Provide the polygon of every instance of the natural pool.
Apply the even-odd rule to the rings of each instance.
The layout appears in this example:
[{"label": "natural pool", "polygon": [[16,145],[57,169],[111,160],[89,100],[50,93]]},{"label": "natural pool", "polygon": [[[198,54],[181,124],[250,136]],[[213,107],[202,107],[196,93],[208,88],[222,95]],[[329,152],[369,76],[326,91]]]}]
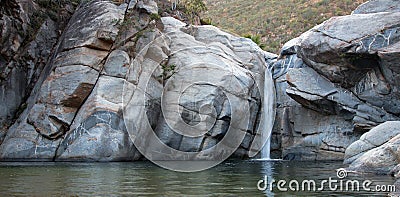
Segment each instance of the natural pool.
[{"label": "natural pool", "polygon": [[[301,162],[285,161],[275,162],[243,161],[229,160],[211,169],[194,173],[180,173],[163,169],[149,162],[105,163],[36,163],[28,162],[24,163],[6,162],[0,163],[0,196],[130,196],[260,196],[373,196],[387,196],[385,192],[381,193],[362,191],[329,191],[328,185],[325,186],[326,191],[322,192],[299,191],[295,192],[279,192],[275,185],[273,191],[259,191],[256,184],[266,175],[269,180],[296,180],[300,182],[305,179],[315,181],[319,184],[323,180],[334,179],[338,180],[335,170],[345,166],[340,162]],[[390,176],[364,175],[349,173],[347,178],[342,180],[351,180],[356,179],[361,181],[370,179],[373,183],[371,188],[378,184],[383,185],[393,185],[394,179]]]}]

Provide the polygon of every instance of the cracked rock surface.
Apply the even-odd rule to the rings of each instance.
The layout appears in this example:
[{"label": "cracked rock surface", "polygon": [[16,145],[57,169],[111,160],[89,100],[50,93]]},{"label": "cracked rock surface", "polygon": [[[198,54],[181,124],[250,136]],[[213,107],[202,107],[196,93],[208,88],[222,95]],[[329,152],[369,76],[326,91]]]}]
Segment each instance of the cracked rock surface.
[{"label": "cracked rock surface", "polygon": [[278,95],[277,104],[277,116],[274,133],[275,138],[274,143],[276,152],[286,159],[313,160],[348,159],[358,154],[345,154],[345,150],[364,133],[384,122],[399,120],[400,99],[398,66],[400,62],[399,50],[400,42],[399,20],[398,1],[374,0],[362,5],[351,15],[332,18],[317,26],[285,44],[277,61],[269,65],[273,70]]},{"label": "cracked rock surface", "polygon": [[[267,64],[264,59],[274,59],[275,55],[264,52],[250,40],[231,35],[211,26],[189,26],[171,17],[165,17],[155,20],[152,16],[158,13],[157,3],[152,0],[141,0],[118,4],[108,1],[93,1],[79,5],[66,26],[33,92],[26,102],[26,107],[16,121],[8,130],[0,147],[0,160],[78,161],[127,161],[140,160],[142,156],[133,143],[131,134],[125,123],[127,118],[133,122],[143,122],[147,120],[162,142],[180,151],[193,152],[204,150],[215,145],[225,136],[230,125],[234,125],[233,130],[244,135],[235,156],[243,158],[248,156],[251,144],[257,133],[261,110],[261,89]],[[207,123],[204,129],[209,129],[204,133],[200,130],[197,138],[190,138],[174,132],[172,128],[182,120],[187,124],[194,125],[200,122]],[[136,111],[128,115],[123,111],[129,101],[133,105],[143,106],[144,111]],[[144,102],[135,99],[135,94],[145,94]],[[230,111],[248,105],[248,111]],[[140,142],[150,143],[146,136],[140,136]],[[202,159],[203,155],[199,155],[191,159]],[[234,119],[232,112],[237,114]],[[251,116],[246,120],[242,117]]]},{"label": "cracked rock surface", "polygon": [[[142,153],[136,145],[156,145],[148,135],[152,130],[162,143],[179,151],[190,152],[205,151],[221,142],[231,128],[236,134],[231,141],[224,141],[224,146],[237,148],[234,157],[248,158],[260,133],[264,76],[265,69],[271,69],[276,87],[276,118],[272,138],[271,149],[273,157],[294,160],[345,160],[355,170],[378,170],[387,174],[398,162],[398,130],[396,125],[400,115],[399,66],[400,37],[399,4],[397,0],[372,0],[360,6],[351,15],[332,18],[285,44],[279,56],[263,51],[251,40],[226,33],[213,26],[196,26],[188,25],[164,13],[162,18],[156,17],[159,9],[155,0],[107,1],[91,1],[77,5],[63,5],[59,11],[61,19],[57,20],[51,15],[40,15],[42,9],[36,1],[17,1],[11,0],[0,6],[1,17],[0,90],[0,160],[69,161],[131,161],[143,159]],[[161,160],[178,159],[161,146],[149,150]],[[186,158],[192,160],[207,159],[207,154],[203,153]],[[190,127],[197,129],[182,129],[195,137],[184,136],[177,130]],[[42,17],[38,22],[27,20],[38,15]],[[132,129],[140,130],[143,135],[132,135]]]}]

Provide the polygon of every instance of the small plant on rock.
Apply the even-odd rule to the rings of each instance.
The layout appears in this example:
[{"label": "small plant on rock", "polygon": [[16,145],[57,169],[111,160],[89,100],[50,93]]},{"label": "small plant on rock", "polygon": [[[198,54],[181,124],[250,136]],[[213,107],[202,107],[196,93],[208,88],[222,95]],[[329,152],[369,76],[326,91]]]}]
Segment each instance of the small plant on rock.
[{"label": "small plant on rock", "polygon": [[255,35],[248,34],[244,35],[245,38],[249,38],[250,39],[255,43],[262,49],[264,49],[266,46],[266,44],[262,43],[261,38],[261,36],[259,35]]}]

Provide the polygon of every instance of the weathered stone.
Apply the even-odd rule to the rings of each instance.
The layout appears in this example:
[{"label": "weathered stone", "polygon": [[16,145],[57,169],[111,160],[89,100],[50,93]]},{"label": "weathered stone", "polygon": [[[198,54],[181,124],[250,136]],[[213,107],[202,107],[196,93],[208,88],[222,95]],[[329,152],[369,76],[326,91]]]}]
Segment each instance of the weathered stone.
[{"label": "weathered stone", "polygon": [[[66,21],[60,20],[58,24],[46,16],[33,16],[37,13],[42,12],[46,13],[46,10],[34,5],[34,1],[17,1],[11,0],[6,2],[2,2],[2,7],[0,15],[0,41],[1,45],[0,56],[0,98],[1,102],[0,107],[0,131],[1,135],[5,135],[6,131],[11,125],[10,125],[22,112],[26,106],[26,101],[39,77],[58,39],[58,31],[64,28],[63,23]],[[59,16],[67,20],[71,15],[60,11]],[[4,137],[0,137],[0,144],[3,138]]]},{"label": "weathered stone", "polygon": [[[99,38],[98,32],[111,27],[110,32],[118,33],[118,28],[114,26],[114,21],[123,18],[124,14],[124,10],[118,9],[114,4],[107,2],[91,2],[80,8],[73,16],[63,36],[55,53],[49,61],[48,65],[36,85],[34,94],[29,99],[28,105],[19,119],[11,129],[10,127],[9,134],[5,137],[2,151],[1,158],[7,160],[30,158],[49,160],[53,160],[57,148],[61,138],[68,130],[78,110],[91,92],[99,76],[99,72],[102,68],[101,62],[108,54],[107,50],[111,47],[112,42]],[[37,149],[37,144],[44,148]],[[19,133],[25,133],[28,135],[19,135]],[[31,157],[26,156],[34,152]],[[12,143],[16,141],[20,143]],[[40,150],[39,154],[36,150]]]},{"label": "weathered stone", "polygon": [[[28,48],[28,57],[19,61],[10,60],[19,49],[22,41],[18,35],[6,28],[2,31],[1,40],[5,47],[0,50],[0,77],[6,79],[1,87],[3,92],[0,96],[7,106],[0,105],[0,123],[10,122],[12,118],[20,113],[19,118],[6,134],[0,130],[0,158],[6,160],[107,161],[136,160],[141,158],[141,153],[150,153],[152,159],[183,159],[178,155],[171,155],[171,149],[193,153],[184,160],[206,160],[212,158],[211,148],[221,144],[229,150],[238,148],[233,155],[240,158],[247,158],[254,150],[254,144],[259,143],[261,119],[264,72],[267,67],[272,70],[277,92],[277,116],[270,149],[283,159],[312,160],[333,160],[345,158],[352,161],[354,169],[378,170],[385,173],[397,162],[397,133],[385,130],[373,135],[373,130],[349,147],[363,132],[389,120],[398,120],[400,112],[399,76],[400,38],[397,5],[389,6],[390,0],[371,1],[359,7],[354,13],[366,13],[333,18],[285,44],[279,56],[263,51],[249,39],[237,37],[210,26],[190,26],[171,17],[164,17],[155,22],[150,15],[158,14],[158,7],[154,0],[128,1],[119,5],[104,1],[93,1],[78,8],[61,37],[58,36],[56,24],[48,19]],[[22,12],[18,13],[17,2],[11,0],[7,3],[23,22],[30,15]],[[31,97],[18,109],[32,85],[36,84]],[[4,26],[15,20],[7,13],[0,22]],[[379,160],[372,160],[369,155],[381,155]],[[4,36],[11,36],[15,42],[9,42]],[[148,149],[135,148],[134,143]],[[52,49],[58,38],[60,43]],[[150,138],[154,134],[158,139]]]},{"label": "weathered stone", "polygon": [[152,14],[158,14],[158,7],[156,2],[152,0],[139,0],[136,5],[139,9],[144,9],[147,13]]},{"label": "weathered stone", "polygon": [[348,91],[339,87],[335,87],[335,85],[318,74],[312,69],[308,67],[304,67],[306,68],[292,69],[286,74],[287,82],[291,85],[286,91],[288,95],[298,102],[307,107],[316,111],[327,114],[353,113],[353,123],[357,128],[366,130],[372,128],[372,127],[389,120],[395,120],[398,118],[373,105],[365,104],[360,100]]},{"label": "weathered stone", "polygon": [[[123,94],[131,94],[134,88],[133,86],[125,86],[125,79],[103,76],[99,79],[94,89],[91,94],[76,116],[70,130],[67,133],[58,150],[56,160],[102,161],[110,161],[133,160],[137,159],[141,156],[136,150],[132,142],[126,129],[124,121],[122,117]],[[113,89],[113,92],[108,91]]]},{"label": "weathered stone", "polygon": [[353,14],[366,14],[382,12],[400,12],[400,2],[397,0],[370,0],[363,4],[358,7],[356,7],[358,8],[351,13]]},{"label": "weathered stone", "polygon": [[54,154],[58,147],[60,140],[50,140],[43,137],[36,132],[33,126],[26,123],[21,123],[23,124],[15,125],[10,128],[4,141],[0,147],[0,156],[2,160],[15,161],[53,161],[55,155]]},{"label": "weathered stone", "polygon": [[[391,1],[371,1],[360,7],[358,11],[365,10],[371,14],[355,14],[347,16],[335,17],[327,21],[285,44],[278,59],[270,65],[272,69],[277,89],[277,119],[275,123],[274,134],[278,136],[277,141],[273,141],[272,144],[280,144],[282,152],[282,157],[289,159],[312,160],[337,159],[343,159],[345,149],[357,139],[361,134],[387,121],[399,120],[399,100],[398,84],[399,43],[398,22],[399,12],[395,11],[397,4],[389,5]],[[346,154],[346,160],[350,162],[361,156],[363,151],[367,151],[377,146],[370,144],[358,142],[349,147],[356,148]],[[380,12],[385,10],[390,12]]]},{"label": "weathered stone", "polygon": [[79,48],[78,48],[59,53],[57,56],[53,66],[56,68],[61,67],[74,65],[78,65],[87,66],[99,71],[102,69],[101,64],[105,57],[107,57],[108,53],[107,51],[97,50],[85,47],[81,47]]},{"label": "weathered stone", "polygon": [[89,3],[83,5],[72,17],[67,29],[64,33],[67,36],[62,42],[63,51],[69,50],[80,47],[87,47],[89,48],[108,51],[111,47],[119,31],[116,21],[123,20],[125,12],[125,10],[119,8],[115,5],[111,3],[93,1]]},{"label": "weathered stone", "polygon": [[[378,58],[373,52],[385,47],[394,41],[398,40],[398,34],[389,35],[399,22],[397,19],[400,15],[400,13],[378,13],[370,15],[352,15],[333,18],[314,28],[301,36],[301,42],[298,54],[307,64],[314,68],[320,73],[335,83],[339,83],[344,87],[349,87],[353,86],[371,69],[378,67]],[[350,29],[348,24],[352,24]]]},{"label": "weathered stone", "polygon": [[[151,75],[150,81],[146,83],[149,99],[156,103],[162,101],[161,106],[162,114],[158,114],[159,119],[155,119],[157,112],[152,116],[147,115],[148,119],[157,120],[154,129],[157,136],[165,145],[177,150],[189,152],[205,151],[187,159],[208,159],[206,151],[223,139],[229,127],[233,127],[234,132],[238,132],[246,139],[241,145],[241,150],[237,153],[240,158],[247,155],[251,140],[255,133],[255,124],[259,111],[259,96],[255,80],[260,79],[265,67],[265,58],[276,58],[263,52],[249,40],[238,38],[223,32],[213,27],[190,27],[186,28],[184,24],[172,18],[161,18],[164,25],[164,31],[169,37],[153,37],[154,33],[150,33],[150,38],[156,39],[149,46],[148,35],[138,40],[139,46],[145,46],[133,62],[128,73],[128,81],[139,85],[146,79],[142,76]],[[183,159],[175,155],[171,155],[170,151],[162,147],[153,147],[158,145],[158,140],[150,139],[148,140],[138,140],[145,146],[152,146],[157,153],[151,151],[152,149],[145,150],[151,153],[153,159],[160,160]],[[139,122],[146,122],[140,116],[140,112],[128,108],[129,118]],[[244,119],[246,111],[240,112],[234,107],[243,108],[243,105],[252,106],[250,113],[254,119],[248,120]],[[146,139],[151,131],[147,131],[142,134],[135,134],[135,139]],[[136,97],[132,97],[129,102],[133,102],[128,106],[141,106]],[[182,129],[185,124],[197,128],[193,134],[189,130]],[[233,114],[245,120],[232,120]],[[133,121],[128,121],[128,128],[134,127],[129,124]],[[256,71],[254,79],[251,70]],[[233,141],[232,145],[224,144],[224,146],[235,146]],[[247,129],[252,133],[246,136]],[[163,94],[156,94],[163,89]],[[140,94],[139,88],[134,92]],[[163,88],[158,81],[162,81]],[[140,127],[135,130],[142,130]],[[215,73],[210,75],[206,73]],[[259,85],[261,81],[257,81]]]},{"label": "weathered stone", "polygon": [[350,164],[349,169],[360,172],[369,172],[381,174],[388,174],[398,165],[400,156],[399,154],[400,148],[400,135],[396,136],[383,145],[365,152],[365,153]]},{"label": "weathered stone", "polygon": [[124,78],[125,77],[130,64],[130,59],[129,55],[125,52],[120,50],[116,50],[112,52],[111,52],[104,66],[104,69],[103,74],[110,75],[108,76],[120,77]]},{"label": "weathered stone", "polygon": [[372,129],[368,132],[362,135],[360,139],[352,144],[346,149],[345,156],[345,163],[350,163],[360,157],[365,153],[370,150],[380,146],[392,139],[394,137],[400,134],[400,122],[394,121],[390,121],[382,124]]}]

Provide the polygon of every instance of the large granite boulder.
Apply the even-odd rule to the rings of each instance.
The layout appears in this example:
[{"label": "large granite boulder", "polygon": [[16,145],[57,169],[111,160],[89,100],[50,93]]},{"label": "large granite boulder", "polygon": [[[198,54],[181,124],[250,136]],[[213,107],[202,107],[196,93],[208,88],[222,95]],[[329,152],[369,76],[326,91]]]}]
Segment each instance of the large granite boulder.
[{"label": "large granite boulder", "polygon": [[[75,12],[64,31],[35,88],[28,100],[26,108],[8,131],[4,141],[0,146],[0,160],[83,161],[129,161],[141,159],[143,153],[168,150],[152,146],[154,139],[149,137],[153,132],[163,144],[182,152],[200,153],[189,159],[208,159],[213,157],[201,152],[214,146],[225,139],[222,144],[235,152],[235,156],[242,158],[255,155],[261,148],[260,138],[261,107],[265,70],[269,62],[274,60],[277,56],[263,51],[249,39],[236,37],[211,26],[190,26],[171,17],[155,18],[158,8],[154,0],[140,0],[127,3],[119,3],[108,1],[93,1],[81,4]],[[188,125],[194,128],[189,136],[183,128]],[[177,159],[173,157],[152,157],[158,159]],[[143,135],[137,136],[135,129],[139,130]],[[148,127],[142,127],[146,122]]]},{"label": "large granite boulder", "polygon": [[384,174],[389,174],[400,162],[399,158],[400,132],[400,122],[395,121],[384,123],[374,128],[370,131],[364,134],[360,139],[349,146],[346,150],[345,163],[351,163],[349,169],[353,171],[364,172],[370,172]]},{"label": "large granite boulder", "polygon": [[[396,163],[397,149],[397,133],[379,129],[395,122],[390,122],[363,135],[381,123],[399,120],[400,111],[399,82],[399,49],[400,43],[398,3],[394,0],[375,0],[362,5],[351,15],[333,18],[285,44],[279,56],[265,52],[250,40],[231,35],[211,26],[191,26],[171,17],[157,17],[157,3],[152,0],[93,1],[80,4],[64,29],[61,21],[55,22],[50,15],[40,24],[37,33],[28,43],[20,44],[25,39],[6,24],[11,24],[23,30],[27,29],[27,20],[32,14],[25,10],[41,10],[35,2],[7,1],[8,12],[2,9],[2,48],[0,56],[2,97],[0,117],[0,160],[89,161],[123,161],[138,160],[145,154],[153,159],[166,160],[181,159],[180,155],[170,154],[172,149],[184,154],[188,160],[212,158],[210,151],[213,146],[221,145],[238,157],[243,158],[256,155],[262,144],[262,98],[265,80],[271,68],[276,88],[276,117],[271,147],[274,157],[301,160],[345,160],[361,168],[381,165],[376,159],[372,165],[368,155],[382,154],[382,161],[388,165],[378,169],[385,172]],[[60,12],[65,21],[73,10],[73,6],[67,4]],[[9,42],[5,35],[13,37],[16,42]],[[386,136],[379,139],[376,135]]]},{"label": "large granite boulder", "polygon": [[[91,94],[99,80],[106,59],[119,31],[117,22],[124,20],[127,4],[123,4],[119,6],[103,1],[94,1],[86,4],[82,4],[74,14],[60,39],[58,46],[47,65],[31,96],[28,100],[26,108],[17,121],[8,131],[3,143],[0,147],[0,157],[5,160],[26,160],[30,159],[41,160],[53,160],[57,157],[56,153],[67,134],[71,132],[71,127],[81,111],[83,105]],[[114,138],[118,139],[122,135],[111,135],[100,139],[102,143],[107,144]],[[90,159],[102,159],[104,155],[98,154],[96,158],[88,157]],[[91,147],[91,152],[96,152],[95,147]],[[81,155],[73,155],[81,159]],[[125,140],[129,139],[126,133]],[[89,142],[87,146],[92,146]]]},{"label": "large granite boulder", "polygon": [[288,159],[315,160],[344,159],[345,149],[365,132],[386,121],[399,120],[400,104],[398,77],[399,76],[397,66],[400,60],[398,53],[400,44],[400,36],[398,28],[400,22],[397,1],[371,1],[361,6],[351,15],[332,18],[285,44],[281,51],[279,59],[274,63],[270,64],[275,78],[278,95],[277,108],[277,118],[274,131],[276,150],[281,150],[281,157]]},{"label": "large granite boulder", "polygon": [[371,0],[361,5],[355,10],[351,13],[354,14],[365,14],[381,12],[399,12],[400,10],[400,2],[397,0]]},{"label": "large granite boulder", "polygon": [[[179,151],[186,152],[201,152],[193,155],[189,159],[193,160],[207,158],[203,152],[219,143],[229,132],[229,128],[238,134],[227,142],[235,149],[237,157],[246,157],[249,153],[253,139],[258,135],[257,131],[261,100],[260,96],[261,86],[266,65],[264,56],[274,56],[264,52],[248,39],[236,37],[223,32],[213,26],[191,26],[187,27],[181,22],[171,17],[166,17],[161,19],[164,26],[163,33],[166,33],[167,42],[163,40],[154,42],[143,55],[142,65],[162,62],[163,72],[161,76],[164,80],[163,94],[153,99],[160,99],[161,113],[154,131],[158,138],[165,144]],[[159,151],[159,155],[152,155],[155,160],[171,160],[182,159],[167,153],[171,150],[158,143],[158,139],[146,141],[147,146],[144,148],[146,152]],[[139,99],[134,95],[129,105],[138,106]],[[136,137],[142,139],[151,131],[146,132],[139,132]],[[131,111],[133,117],[139,116],[135,107]],[[153,88],[153,84],[159,84],[149,81],[150,87]],[[139,124],[141,130],[147,130],[144,126]],[[140,84],[141,78],[133,81]],[[136,121],[139,118],[131,118]]]},{"label": "large granite boulder", "polygon": [[[370,150],[381,146],[395,137],[400,134],[400,122],[396,121],[389,121],[379,125],[368,132],[362,135],[359,140],[350,145],[346,150],[345,155],[345,159],[344,163],[349,164],[363,155]],[[373,154],[369,156],[374,157]]]}]

